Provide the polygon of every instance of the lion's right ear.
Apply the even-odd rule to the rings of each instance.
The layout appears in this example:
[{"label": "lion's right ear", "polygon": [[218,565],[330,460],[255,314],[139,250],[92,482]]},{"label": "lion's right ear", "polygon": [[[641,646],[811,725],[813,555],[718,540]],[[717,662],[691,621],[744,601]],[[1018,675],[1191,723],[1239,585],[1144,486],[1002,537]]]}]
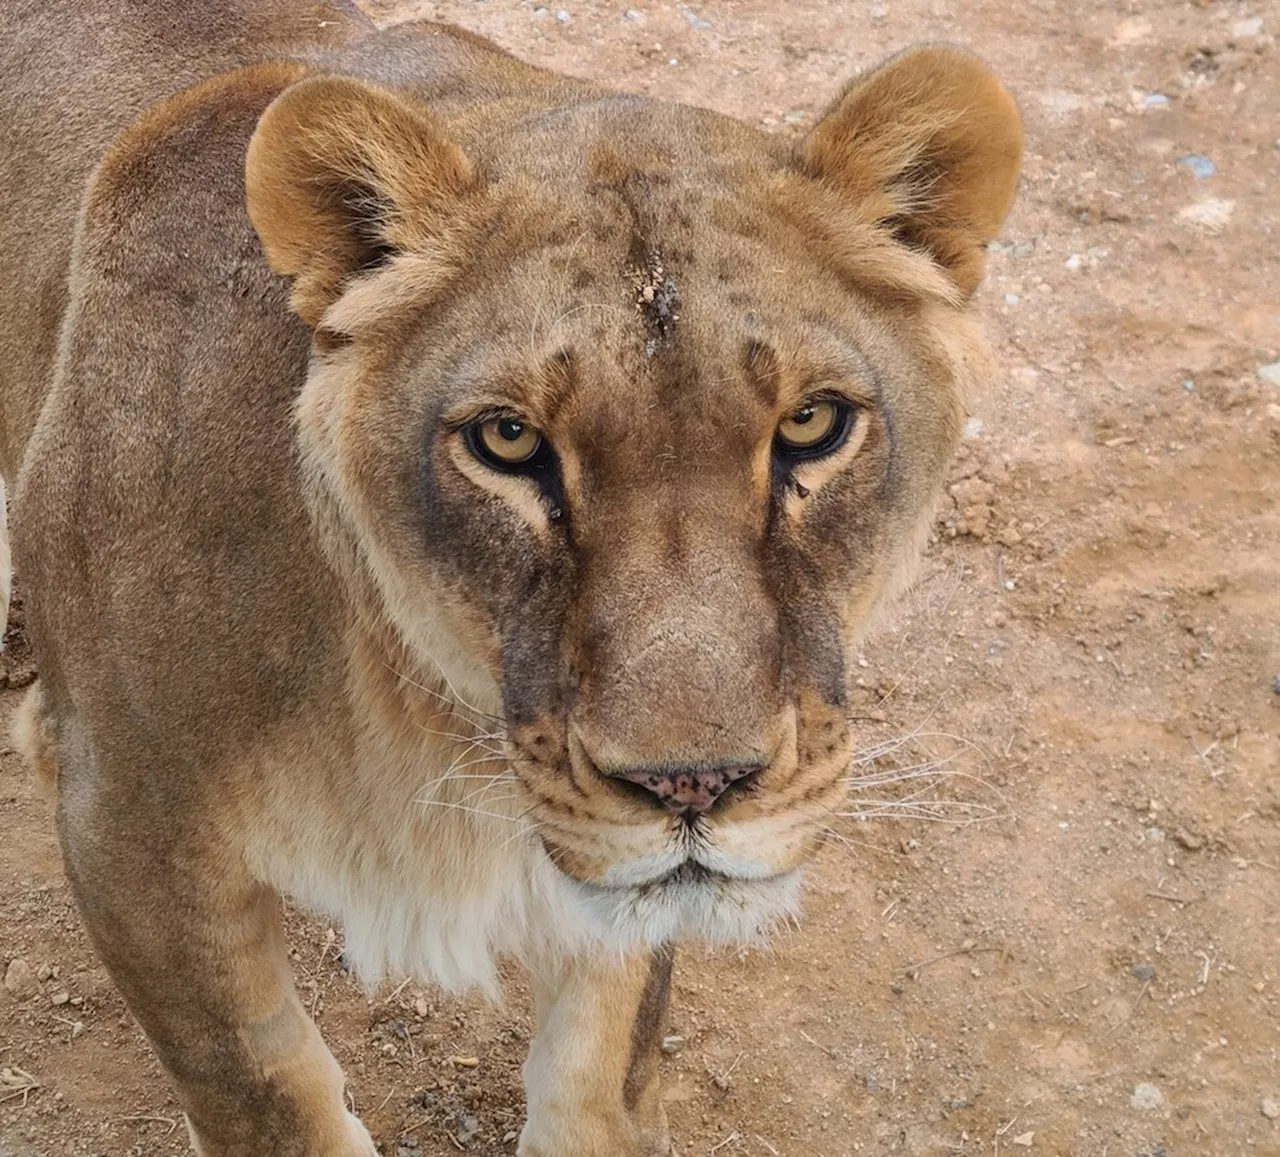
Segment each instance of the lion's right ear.
[{"label": "lion's right ear", "polygon": [[425,108],[402,96],[352,79],[320,76],[304,80],[285,90],[265,111],[251,139],[246,158],[247,210],[273,271],[293,277],[292,307],[313,329],[352,277],[381,265],[398,252],[420,248],[439,249],[465,216],[466,202],[480,185],[473,165]]}]

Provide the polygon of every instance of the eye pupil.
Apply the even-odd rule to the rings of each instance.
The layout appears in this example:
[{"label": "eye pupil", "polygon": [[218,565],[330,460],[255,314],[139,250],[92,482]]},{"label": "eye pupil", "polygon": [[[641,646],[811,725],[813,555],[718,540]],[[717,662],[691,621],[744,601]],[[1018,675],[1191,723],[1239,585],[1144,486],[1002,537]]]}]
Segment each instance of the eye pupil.
[{"label": "eye pupil", "polygon": [[815,417],[815,409],[811,406],[807,406],[795,412],[791,420],[798,425],[806,425]]},{"label": "eye pupil", "polygon": [[497,432],[502,439],[509,442],[516,442],[523,436],[525,429],[524,423],[510,418],[503,418],[497,422]]}]

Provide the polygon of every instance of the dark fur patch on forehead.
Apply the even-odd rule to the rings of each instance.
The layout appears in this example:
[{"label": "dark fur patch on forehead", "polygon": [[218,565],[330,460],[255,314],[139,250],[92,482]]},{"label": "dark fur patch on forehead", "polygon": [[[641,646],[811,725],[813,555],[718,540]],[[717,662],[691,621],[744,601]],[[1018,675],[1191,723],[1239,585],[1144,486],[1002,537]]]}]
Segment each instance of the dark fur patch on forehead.
[{"label": "dark fur patch on forehead", "polygon": [[751,338],[745,344],[743,355],[743,365],[747,379],[753,386],[759,399],[770,409],[777,406],[779,395],[781,372],[781,365],[776,351],[766,343],[755,338]]}]

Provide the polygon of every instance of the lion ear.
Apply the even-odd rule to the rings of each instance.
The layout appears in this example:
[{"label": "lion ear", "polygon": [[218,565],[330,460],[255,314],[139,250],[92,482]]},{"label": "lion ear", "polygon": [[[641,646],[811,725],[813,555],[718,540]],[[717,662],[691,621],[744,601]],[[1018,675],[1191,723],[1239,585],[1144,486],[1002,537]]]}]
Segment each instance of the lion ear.
[{"label": "lion ear", "polygon": [[273,270],[294,278],[292,307],[313,329],[353,276],[377,267],[399,252],[422,247],[438,249],[457,228],[479,183],[472,164],[426,109],[399,95],[352,79],[320,76],[300,81],[278,96],[261,117],[249,145],[246,160],[247,211]]},{"label": "lion ear", "polygon": [[858,216],[889,228],[901,242],[934,258],[966,298],[976,289],[982,277],[984,248],[997,234],[1011,206],[1017,182],[1021,156],[1021,119],[1011,95],[982,64],[960,51],[943,47],[922,47],[905,53],[851,82],[799,147],[800,166],[853,204]]}]

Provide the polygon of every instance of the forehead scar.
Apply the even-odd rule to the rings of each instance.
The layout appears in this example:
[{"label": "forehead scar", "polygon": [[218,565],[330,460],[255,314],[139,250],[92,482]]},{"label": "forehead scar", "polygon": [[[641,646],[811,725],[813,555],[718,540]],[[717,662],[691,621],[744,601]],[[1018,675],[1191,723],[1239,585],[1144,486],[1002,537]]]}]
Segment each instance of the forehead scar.
[{"label": "forehead scar", "polygon": [[666,273],[661,252],[654,247],[645,254],[643,267],[633,264],[627,268],[626,275],[635,293],[636,308],[644,321],[648,334],[645,345],[646,356],[651,357],[674,333],[679,316],[679,293],[677,284],[673,277]]}]

